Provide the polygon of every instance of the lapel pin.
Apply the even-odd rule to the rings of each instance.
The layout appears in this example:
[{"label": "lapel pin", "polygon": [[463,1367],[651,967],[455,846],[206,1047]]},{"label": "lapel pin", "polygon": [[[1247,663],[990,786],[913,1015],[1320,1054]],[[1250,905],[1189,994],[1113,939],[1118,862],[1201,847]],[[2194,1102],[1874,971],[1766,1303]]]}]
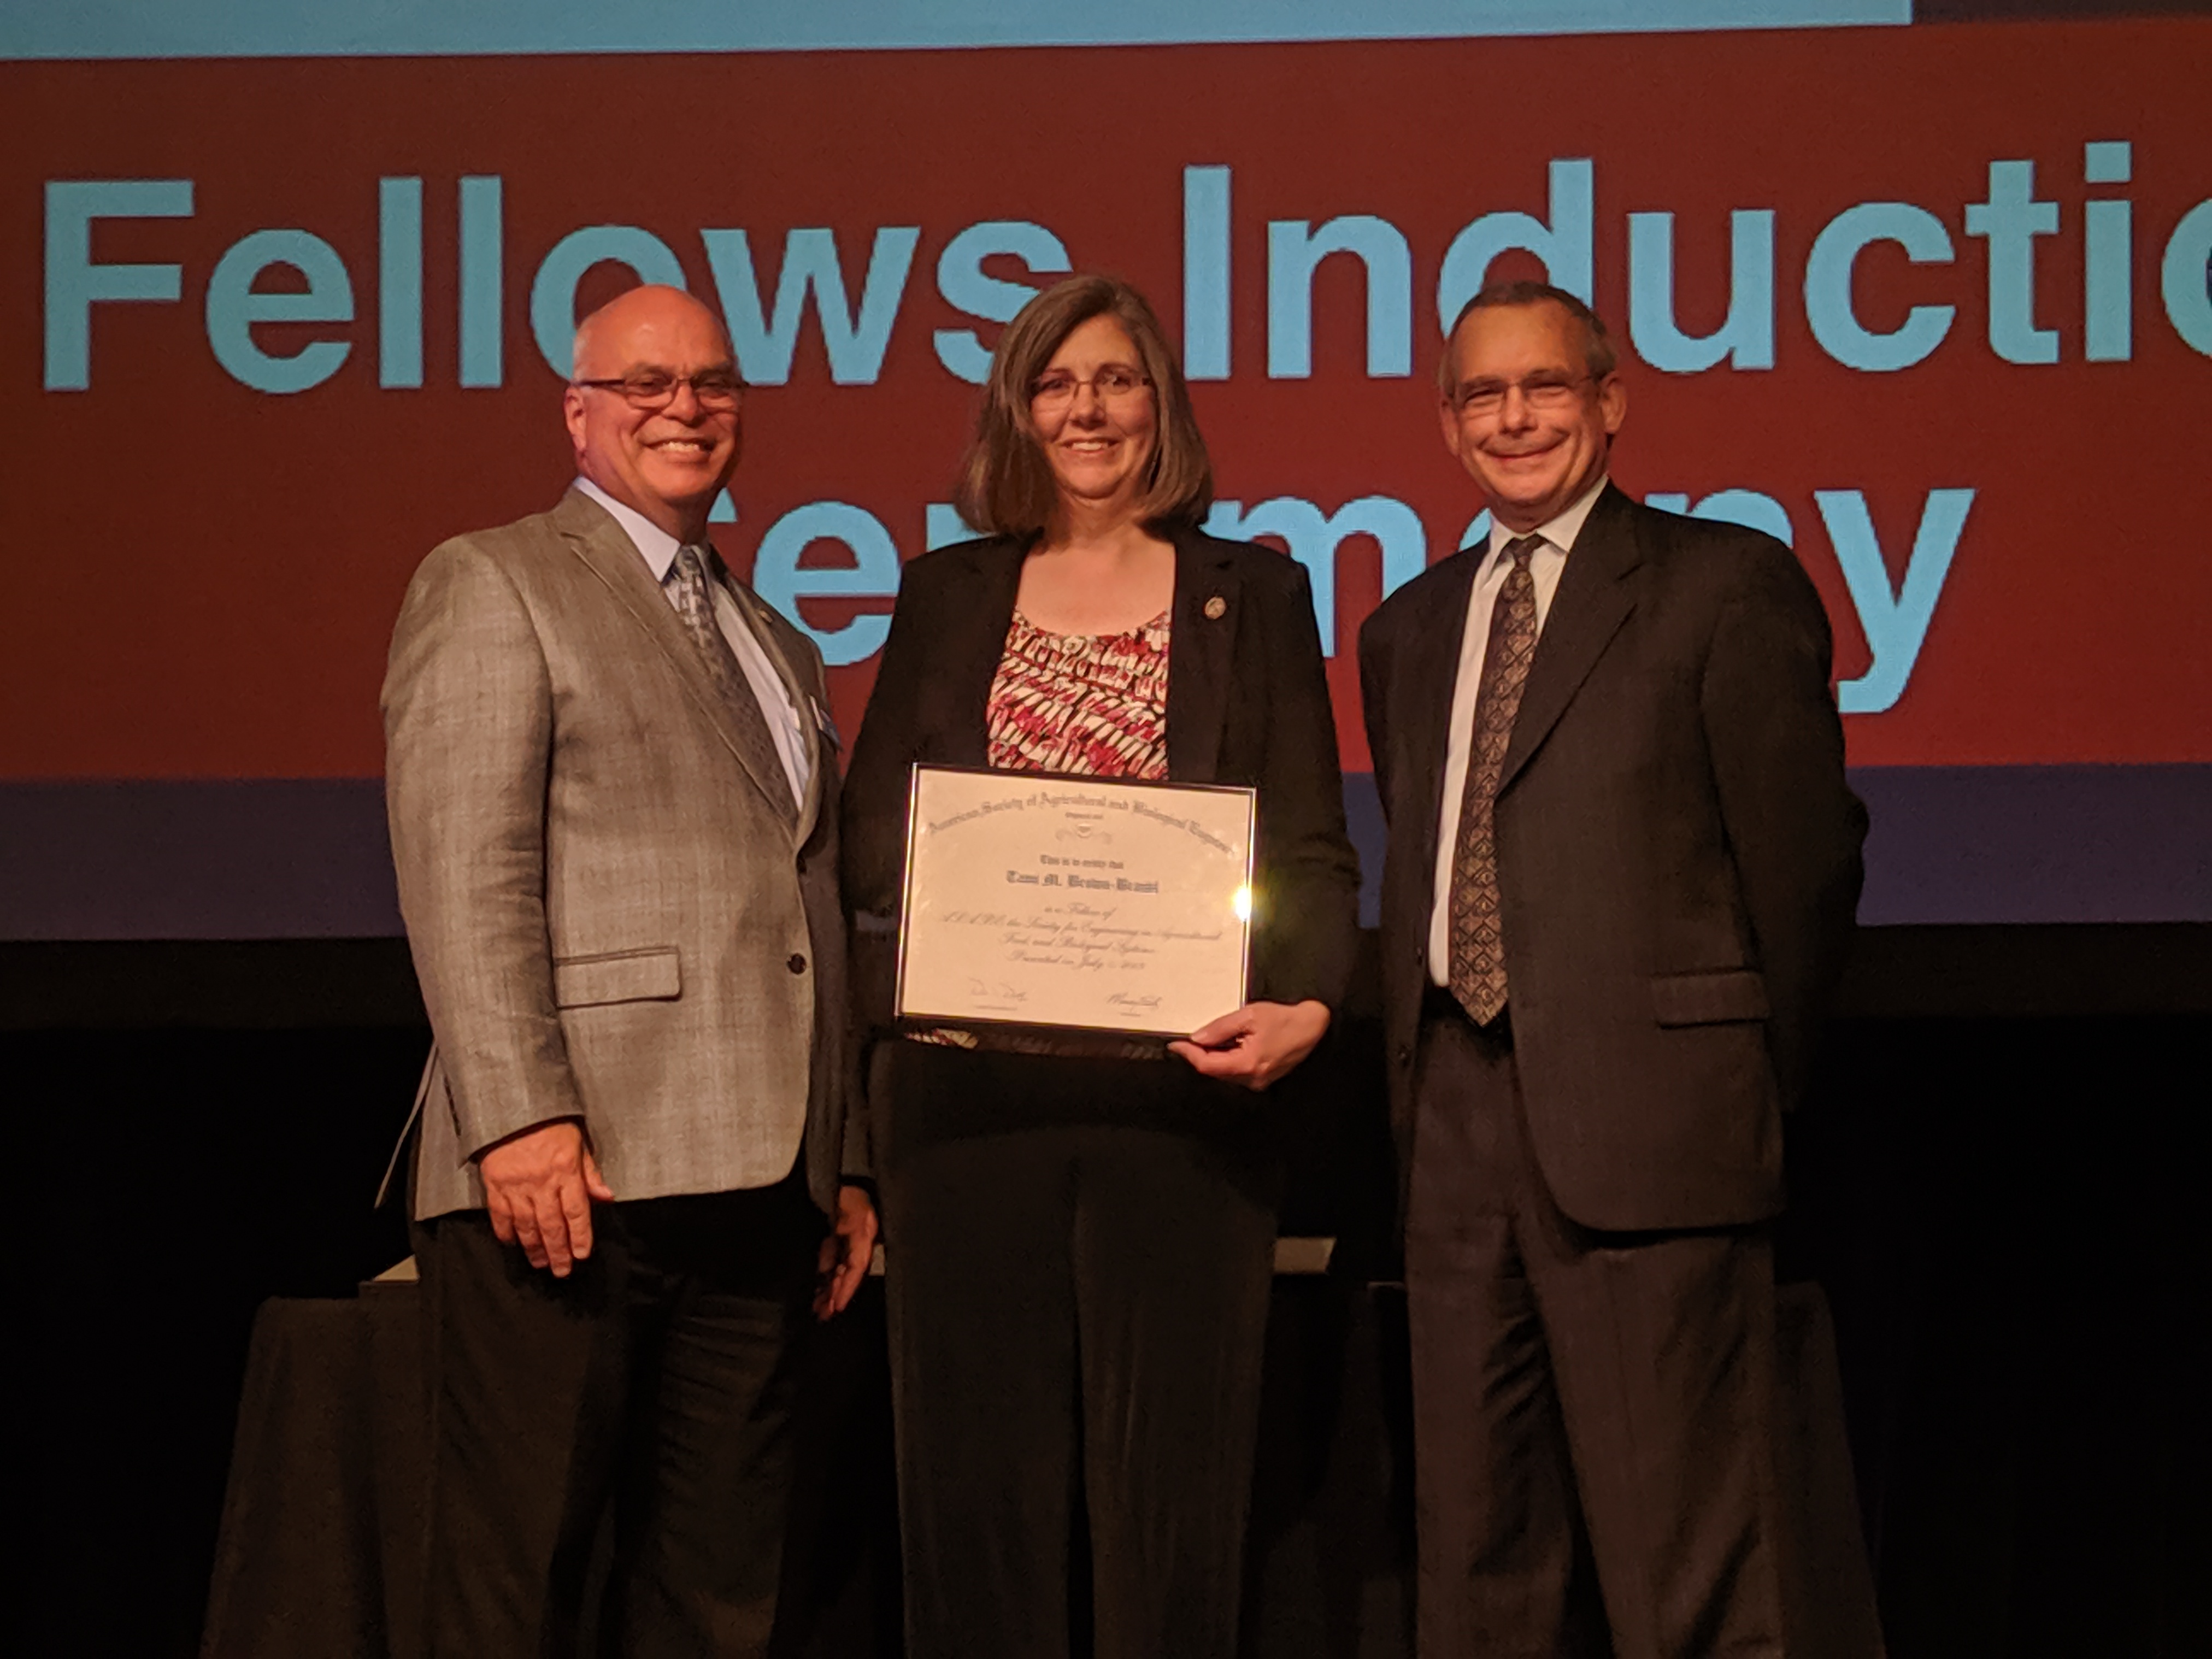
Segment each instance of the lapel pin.
[{"label": "lapel pin", "polygon": [[1217,594],[1208,598],[1203,607],[1203,613],[1207,619],[1218,621],[1225,615],[1228,608],[1226,600],[1221,595]]}]

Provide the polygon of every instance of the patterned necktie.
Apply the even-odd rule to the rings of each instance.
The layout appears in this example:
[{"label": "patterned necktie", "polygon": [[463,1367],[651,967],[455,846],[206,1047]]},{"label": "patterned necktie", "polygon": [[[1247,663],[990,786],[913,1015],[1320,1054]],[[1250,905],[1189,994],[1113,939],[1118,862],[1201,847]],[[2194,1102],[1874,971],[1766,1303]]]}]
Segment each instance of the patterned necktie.
[{"label": "patterned necktie", "polygon": [[715,616],[708,562],[715,556],[695,544],[679,548],[667,582],[677,611],[732,717],[740,752],[787,823],[795,825],[799,812],[788,781],[788,775],[771,735],[763,710]]},{"label": "patterned necktie", "polygon": [[1513,562],[1493,602],[1473,719],[1468,757],[1455,848],[1449,905],[1449,989],[1479,1025],[1498,1018],[1508,999],[1493,808],[1503,764],[1537,641],[1538,622],[1530,560],[1543,538],[1528,535],[1507,543],[1504,551]]}]

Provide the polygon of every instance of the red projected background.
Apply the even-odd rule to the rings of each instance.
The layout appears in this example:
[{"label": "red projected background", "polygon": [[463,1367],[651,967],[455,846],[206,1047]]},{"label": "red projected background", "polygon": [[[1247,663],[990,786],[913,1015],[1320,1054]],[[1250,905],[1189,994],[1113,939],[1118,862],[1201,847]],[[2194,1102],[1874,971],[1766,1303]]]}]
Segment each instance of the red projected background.
[{"label": "red projected background", "polygon": [[0,315],[9,486],[0,501],[9,599],[0,618],[0,780],[374,779],[381,768],[375,697],[391,621],[411,568],[438,539],[549,506],[570,476],[552,366],[574,306],[641,273],[681,279],[729,316],[755,396],[723,551],[822,639],[846,731],[863,708],[898,560],[955,532],[942,506],[998,320],[1062,264],[1133,277],[1183,338],[1222,497],[1216,530],[1273,538],[1316,573],[1346,770],[1364,771],[1352,644],[1382,589],[1457,547],[1481,503],[1438,441],[1429,383],[1440,322],[1491,265],[1587,289],[1622,339],[1632,404],[1615,477],[1636,495],[1759,524],[1790,538],[1831,609],[1852,763],[1873,768],[2197,767],[2212,761],[2212,680],[2197,639],[2212,611],[2203,411],[2212,405],[2212,112],[2185,65],[2212,59],[2212,25],[2172,22],[1340,45],[647,58],[11,64],[0,69]]}]

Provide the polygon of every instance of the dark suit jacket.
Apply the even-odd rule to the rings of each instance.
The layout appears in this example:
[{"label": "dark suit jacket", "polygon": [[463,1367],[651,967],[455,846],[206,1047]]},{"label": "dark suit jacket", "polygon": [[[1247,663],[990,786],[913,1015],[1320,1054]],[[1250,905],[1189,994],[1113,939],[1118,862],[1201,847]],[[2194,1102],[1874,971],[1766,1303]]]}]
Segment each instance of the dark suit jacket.
[{"label": "dark suit jacket", "polygon": [[[1265,548],[1215,539],[1194,531],[1176,533],[1167,723],[1170,781],[1251,785],[1258,790],[1251,997],[1289,1002],[1311,998],[1337,1006],[1349,976],[1355,939],[1358,864],[1345,830],[1336,738],[1308,581],[1302,566]],[[1010,539],[988,539],[939,549],[907,565],[878,678],[854,751],[844,795],[844,884],[847,906],[861,915],[895,921],[900,900],[910,764],[987,765],[987,703],[1014,607],[1024,550]],[[867,1011],[876,1019],[888,1015],[888,1002]]]},{"label": "dark suit jacket", "polygon": [[[1607,487],[1568,557],[1534,655],[1504,764],[1495,814],[1512,1036],[1534,1153],[1560,1207],[1584,1225],[1624,1231],[1745,1224],[1771,1217],[1783,1206],[1779,1113],[1801,1086],[1818,1018],[1854,926],[1866,815],[1844,783],[1841,727],[1830,688],[1831,635],[1816,592],[1787,548],[1759,532],[1656,512]],[[1404,1149],[1409,1138],[1418,1022],[1425,990],[1446,729],[1477,548],[1443,561],[1395,593],[1369,620],[1359,641],[1365,717],[1389,838],[1381,909],[1385,1031],[1395,1121]]]}]

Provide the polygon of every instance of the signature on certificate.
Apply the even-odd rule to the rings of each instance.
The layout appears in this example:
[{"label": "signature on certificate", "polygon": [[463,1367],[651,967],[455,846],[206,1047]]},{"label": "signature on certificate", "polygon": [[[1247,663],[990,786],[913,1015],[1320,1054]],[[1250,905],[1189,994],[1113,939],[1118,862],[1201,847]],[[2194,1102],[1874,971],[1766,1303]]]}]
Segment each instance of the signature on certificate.
[{"label": "signature on certificate", "polygon": [[1025,988],[1001,981],[994,981],[970,975],[968,981],[969,994],[974,1000],[974,1005],[979,1012],[1009,1012],[1019,1009],[1028,1000],[1028,992]]}]

